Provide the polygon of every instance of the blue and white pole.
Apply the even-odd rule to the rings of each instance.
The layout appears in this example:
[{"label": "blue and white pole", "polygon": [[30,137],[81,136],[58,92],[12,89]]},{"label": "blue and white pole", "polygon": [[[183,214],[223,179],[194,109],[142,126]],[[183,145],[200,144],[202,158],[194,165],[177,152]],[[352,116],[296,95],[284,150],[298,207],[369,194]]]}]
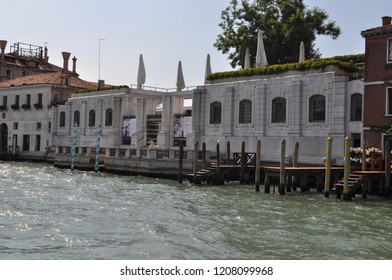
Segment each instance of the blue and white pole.
[{"label": "blue and white pole", "polygon": [[325,167],[326,167],[325,176],[325,182],[324,191],[325,197],[329,197],[330,185],[331,170],[332,148],[332,142],[333,140],[330,134],[327,140],[326,160]]},{"label": "blue and white pole", "polygon": [[73,127],[73,136],[72,153],[71,166],[71,170],[73,171],[75,167],[75,159],[76,153],[77,137],[77,129],[78,127],[76,122]]},{"label": "blue and white pole", "polygon": [[98,123],[98,130],[96,144],[96,153],[95,168],[95,172],[98,172],[99,168],[99,164],[100,150],[100,144],[101,132],[102,128],[101,123]]},{"label": "blue and white pole", "polygon": [[343,199],[346,200],[351,200],[351,198],[349,192],[349,183],[350,163],[350,139],[348,134],[344,142],[344,178],[343,195]]}]

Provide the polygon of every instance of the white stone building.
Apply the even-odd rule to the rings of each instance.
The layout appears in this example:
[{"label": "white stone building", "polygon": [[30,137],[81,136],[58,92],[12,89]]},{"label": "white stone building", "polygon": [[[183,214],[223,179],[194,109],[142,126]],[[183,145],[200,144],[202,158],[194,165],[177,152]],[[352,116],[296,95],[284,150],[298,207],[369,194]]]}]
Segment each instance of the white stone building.
[{"label": "white stone building", "polygon": [[75,70],[75,58],[72,72],[68,71],[68,61],[70,53],[63,52],[64,66],[61,71],[26,76],[6,81],[0,83],[0,143],[1,151],[0,156],[3,158],[10,158],[17,157],[25,159],[34,159],[41,160],[46,159],[49,150],[54,144],[54,136],[56,133],[54,124],[54,120],[50,118],[49,111],[58,104],[64,103],[75,90],[87,88],[96,87],[97,84],[81,80]]},{"label": "white stone building", "polygon": [[205,142],[207,150],[214,151],[218,140],[221,144],[221,151],[224,152],[228,140],[231,145],[231,152],[240,152],[242,142],[246,142],[246,152],[255,152],[257,140],[261,140],[261,155],[262,161],[279,162],[281,141],[285,139],[287,144],[286,157],[292,156],[295,144],[299,142],[299,162],[306,164],[321,164],[326,152],[326,140],[330,133],[333,139],[333,154],[336,164],[342,164],[344,137],[348,133],[352,140],[352,145],[359,146],[361,142],[362,124],[362,100],[364,85],[362,79],[353,79],[349,74],[329,65],[324,71],[316,70],[297,72],[290,71],[279,75],[224,79],[212,81],[213,83],[198,87],[193,93],[193,113],[192,132],[187,138],[188,148],[197,140],[201,143]]}]

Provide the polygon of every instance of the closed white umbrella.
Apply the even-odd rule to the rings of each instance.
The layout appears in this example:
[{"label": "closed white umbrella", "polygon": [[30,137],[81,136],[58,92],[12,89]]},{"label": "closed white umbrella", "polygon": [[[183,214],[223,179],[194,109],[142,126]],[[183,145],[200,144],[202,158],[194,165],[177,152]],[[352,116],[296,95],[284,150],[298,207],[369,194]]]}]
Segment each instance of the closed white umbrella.
[{"label": "closed white umbrella", "polygon": [[300,43],[299,61],[300,62],[304,62],[305,60],[305,48],[304,43],[302,40]]},{"label": "closed white umbrella", "polygon": [[244,67],[242,68],[246,69],[251,68],[250,57],[250,52],[248,46],[246,49],[244,61]]},{"label": "closed white umbrella", "polygon": [[146,72],[145,68],[142,54],[140,54],[139,60],[139,64],[137,80],[137,87],[138,89],[142,89],[142,85],[145,83],[146,77]]},{"label": "closed white umbrella", "polygon": [[264,66],[268,65],[268,63],[265,51],[263,40],[263,33],[260,29],[258,32],[258,41],[256,57],[256,66]]},{"label": "closed white umbrella", "polygon": [[206,60],[205,76],[205,84],[209,83],[208,79],[207,81],[207,75],[208,77],[211,73],[212,75],[212,72],[210,60],[210,54],[208,54]]},{"label": "closed white umbrella", "polygon": [[177,87],[177,91],[180,91],[185,88],[185,83],[182,70],[182,65],[180,60],[178,64],[177,81],[176,85]]}]

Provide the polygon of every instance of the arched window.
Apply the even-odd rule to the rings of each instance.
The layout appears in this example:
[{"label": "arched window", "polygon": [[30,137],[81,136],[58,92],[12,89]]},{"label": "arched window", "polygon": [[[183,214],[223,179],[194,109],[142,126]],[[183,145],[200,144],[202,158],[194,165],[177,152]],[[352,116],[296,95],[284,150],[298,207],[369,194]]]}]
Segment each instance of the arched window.
[{"label": "arched window", "polygon": [[239,123],[251,123],[252,121],[252,101],[248,100],[241,100],[239,104]]},{"label": "arched window", "polygon": [[65,122],[66,116],[65,112],[61,112],[60,114],[59,125],[61,127],[65,127]]},{"label": "arched window", "polygon": [[321,95],[314,95],[310,97],[309,102],[309,122],[323,122],[325,121],[325,117],[326,107],[325,97]]},{"label": "arched window", "polygon": [[281,97],[277,97],[272,100],[272,117],[271,119],[272,123],[285,123],[286,121],[286,99]]},{"label": "arched window", "polygon": [[210,124],[220,124],[221,122],[221,113],[222,107],[221,102],[215,101],[210,104]]},{"label": "arched window", "polygon": [[95,126],[95,110],[90,110],[89,113],[89,125],[90,127]]},{"label": "arched window", "polygon": [[113,110],[109,108],[109,109],[106,110],[105,117],[105,126],[112,126],[113,120]]},{"label": "arched window", "polygon": [[356,93],[351,95],[351,101],[350,116],[350,120],[353,121],[361,121],[362,119],[362,96],[360,93]]},{"label": "arched window", "polygon": [[73,124],[77,124],[75,125],[80,126],[80,113],[77,109],[75,112],[74,110],[74,119]]}]

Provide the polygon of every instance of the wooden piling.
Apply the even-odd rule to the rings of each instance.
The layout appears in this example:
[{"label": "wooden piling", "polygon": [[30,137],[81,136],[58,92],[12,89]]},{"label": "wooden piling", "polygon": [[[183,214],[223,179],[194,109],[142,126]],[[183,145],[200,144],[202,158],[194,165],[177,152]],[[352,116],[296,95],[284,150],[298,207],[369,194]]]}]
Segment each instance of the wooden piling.
[{"label": "wooden piling", "polygon": [[390,141],[387,140],[385,144],[385,178],[384,193],[384,197],[388,197],[389,193],[390,184],[391,168],[391,148]]},{"label": "wooden piling", "polygon": [[230,165],[231,159],[230,143],[231,142],[227,141],[226,152],[226,164],[229,165]]},{"label": "wooden piling", "polygon": [[366,171],[366,149],[364,141],[363,140],[362,147],[362,158],[361,156],[362,164],[362,171]]},{"label": "wooden piling", "polygon": [[270,192],[270,176],[267,174],[265,177],[264,185],[265,193],[269,194]]},{"label": "wooden piling", "polygon": [[179,146],[179,158],[178,177],[178,181],[179,183],[183,183],[183,153],[184,155],[183,143],[184,142],[180,141]]},{"label": "wooden piling", "polygon": [[243,184],[244,182],[244,168],[246,159],[245,156],[245,143],[243,140],[241,147],[241,152],[240,169],[240,184]]},{"label": "wooden piling", "polygon": [[255,176],[255,190],[256,192],[260,192],[260,159],[261,145],[261,141],[259,140],[257,141],[256,152],[256,159]]},{"label": "wooden piling", "polygon": [[216,160],[216,166],[217,178],[218,176],[217,180],[217,182],[219,185],[221,180],[220,163],[220,146],[219,141],[217,141],[216,148],[217,159]]},{"label": "wooden piling", "polygon": [[[293,160],[292,165],[293,167],[297,167],[298,165],[299,147],[299,142],[296,142],[295,144],[293,156]],[[298,177],[294,175],[292,177],[292,190],[295,191],[299,183],[298,182]]]},{"label": "wooden piling", "polygon": [[278,187],[279,194],[284,195],[285,193],[285,179],[286,175],[285,170],[285,165],[286,147],[286,141],[284,138],[281,143],[281,149],[280,168],[280,176],[279,189]]},{"label": "wooden piling", "polygon": [[207,166],[206,153],[206,145],[204,141],[202,144],[202,167],[204,170]]},{"label": "wooden piling", "polygon": [[196,141],[194,145],[194,155],[193,172],[193,182],[194,184],[198,183],[197,180],[197,170],[198,166],[197,168],[198,162],[198,141]]}]

